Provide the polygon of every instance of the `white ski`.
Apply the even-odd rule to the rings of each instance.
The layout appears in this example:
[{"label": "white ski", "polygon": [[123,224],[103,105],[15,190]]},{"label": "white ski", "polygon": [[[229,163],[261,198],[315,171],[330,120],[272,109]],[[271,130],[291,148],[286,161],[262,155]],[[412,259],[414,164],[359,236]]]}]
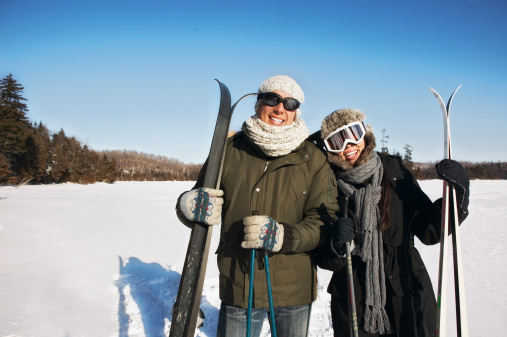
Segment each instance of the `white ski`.
[{"label": "white ski", "polygon": [[[455,188],[444,181],[443,186],[442,215],[441,238],[437,300],[437,325],[436,336],[441,337],[446,337],[447,285],[447,266],[448,236],[449,226],[451,226],[453,249],[453,256],[456,310],[457,326],[457,335],[460,337],[468,337],[468,327],[466,307],[463,270],[459,232],[459,226],[454,226],[458,221],[458,217]],[[461,85],[452,94],[446,106],[440,95],[434,89],[430,87],[429,88],[437,99],[441,108],[444,124],[444,159],[452,159],[452,152],[450,128],[450,109],[453,97]],[[453,217],[450,219],[449,208],[449,196],[453,205],[455,204]],[[453,218],[456,221],[448,221]]]}]

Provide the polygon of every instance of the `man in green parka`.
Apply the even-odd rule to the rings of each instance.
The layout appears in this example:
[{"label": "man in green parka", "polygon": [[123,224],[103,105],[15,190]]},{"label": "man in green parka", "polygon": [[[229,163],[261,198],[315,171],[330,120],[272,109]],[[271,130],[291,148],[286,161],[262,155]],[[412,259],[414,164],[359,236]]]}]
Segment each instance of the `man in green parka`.
[{"label": "man in green parka", "polygon": [[[265,80],[259,88],[254,114],[245,121],[240,131],[228,139],[220,186],[218,190],[200,188],[206,169],[206,163],[193,190],[183,193],[178,200],[177,214],[185,225],[197,221],[212,225],[221,223],[221,235],[217,255],[220,278],[219,283],[221,304],[217,336],[244,336],[246,329],[249,286],[250,249],[268,250],[277,335],[281,337],[304,337],[308,334],[311,306],[317,295],[317,270],[311,252],[327,240],[322,226],[332,223],[338,207],[336,203],[337,191],[332,172],[321,149],[307,139],[309,131],[301,116],[300,105],[304,100],[304,94],[300,87],[291,77],[278,75]],[[267,286],[262,264],[259,260],[255,267],[251,335],[259,337],[264,319],[269,309]]]}]

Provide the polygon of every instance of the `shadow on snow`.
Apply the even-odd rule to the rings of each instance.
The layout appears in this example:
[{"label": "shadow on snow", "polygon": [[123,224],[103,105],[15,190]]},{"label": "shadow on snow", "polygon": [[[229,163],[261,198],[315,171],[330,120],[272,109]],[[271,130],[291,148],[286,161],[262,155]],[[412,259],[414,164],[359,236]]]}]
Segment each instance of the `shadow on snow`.
[{"label": "shadow on snow", "polygon": [[[129,337],[129,328],[142,323],[146,337],[157,337],[166,336],[167,332],[164,331],[166,318],[169,323],[169,327],[172,320],[172,315],[171,311],[176,299],[181,276],[178,272],[167,269],[156,263],[146,263],[135,257],[130,257],[125,264],[119,256],[120,274],[116,283],[119,293],[118,320],[119,324],[119,337]],[[218,308],[213,307],[204,297],[201,303],[206,315],[205,326],[200,331],[214,334],[216,331],[216,319],[218,316]],[[136,317],[132,317],[131,311],[126,309],[130,305],[130,301],[134,301],[138,308],[141,322],[136,322]]]}]

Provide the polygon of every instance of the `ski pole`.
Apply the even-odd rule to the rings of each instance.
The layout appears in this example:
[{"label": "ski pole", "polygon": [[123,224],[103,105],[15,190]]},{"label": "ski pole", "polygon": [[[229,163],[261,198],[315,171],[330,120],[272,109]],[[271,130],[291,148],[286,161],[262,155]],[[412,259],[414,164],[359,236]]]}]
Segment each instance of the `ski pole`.
[{"label": "ski pole", "polygon": [[249,295],[248,299],[247,320],[247,326],[246,337],[250,337],[251,327],[252,312],[253,294],[254,269],[255,265],[255,255],[256,253],[254,249],[251,249],[250,263],[249,284]]},{"label": "ski pole", "polygon": [[277,337],[276,330],[275,318],[274,309],[273,298],[272,293],[270,277],[269,263],[268,259],[268,255],[267,251],[264,250],[264,257],[266,272],[266,276],[268,295],[270,311],[271,323],[271,332],[273,337]]},{"label": "ski pole", "polygon": [[[247,315],[247,329],[246,336],[250,337],[251,329],[252,308],[253,296],[254,271],[255,263],[256,249],[251,249],[250,262],[249,287],[249,293]],[[276,325],[275,320],[273,299],[271,285],[269,265],[268,254],[267,250],[263,250],[264,261],[266,272],[266,276],[268,296],[270,312],[271,324],[271,332],[273,337],[277,337],[276,330]],[[252,215],[258,215],[261,213],[257,211],[252,211]]]},{"label": "ski pole", "polygon": [[[348,296],[349,310],[350,336],[354,337],[358,337],[358,327],[356,309],[354,288],[353,277],[353,273],[351,256],[350,247],[350,242],[347,242],[346,245],[347,272],[347,279],[349,298]],[[347,218],[348,216],[348,205],[349,199],[345,196],[341,198],[342,213],[342,217]]]},{"label": "ski pole", "polygon": [[[247,320],[246,337],[250,337],[251,331],[252,310],[253,298],[253,292],[254,288],[253,285],[254,281],[255,261],[256,253],[255,249],[251,249],[250,260],[249,284],[249,286],[248,307],[247,312]],[[257,211],[252,211],[251,215],[258,215],[261,214]]]},{"label": "ski pole", "polygon": [[[253,296],[253,284],[255,261],[255,257],[256,253],[255,249],[251,249],[250,263],[249,286],[249,293],[247,315],[247,331],[246,336],[250,337],[251,329],[252,308]],[[270,310],[271,326],[272,336],[275,337],[277,336],[276,331],[276,326],[274,312],[274,307],[272,293],[270,277],[269,264],[267,251],[263,251],[264,253],[264,259],[266,271],[266,275],[268,294],[269,304]]]}]

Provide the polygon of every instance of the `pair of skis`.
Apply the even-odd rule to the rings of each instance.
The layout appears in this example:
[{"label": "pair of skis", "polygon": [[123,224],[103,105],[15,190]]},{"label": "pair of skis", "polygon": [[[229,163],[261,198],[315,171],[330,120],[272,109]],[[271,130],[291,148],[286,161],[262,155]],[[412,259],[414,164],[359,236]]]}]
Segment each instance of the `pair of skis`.
[{"label": "pair of skis", "polygon": [[[468,326],[466,308],[464,282],[463,269],[459,231],[458,211],[455,188],[444,180],[443,186],[442,217],[440,254],[437,302],[437,318],[436,337],[446,337],[447,293],[447,265],[448,239],[449,227],[452,233],[454,276],[455,295],[457,328],[457,336],[462,337],[468,337]],[[455,94],[461,86],[460,86],[453,92],[446,105],[439,94],[433,88],[429,88],[438,101],[442,112],[444,124],[444,159],[452,159],[452,153],[450,127],[450,111],[452,100]],[[453,214],[450,214],[450,202],[453,206]]]},{"label": "pair of skis", "polygon": [[[173,307],[173,314],[169,336],[172,337],[194,337],[198,322],[199,310],[211,239],[212,229],[207,225],[195,222],[192,230],[184,264],[176,301]],[[220,180],[231,118],[237,104],[243,99],[258,94],[249,94],[242,96],[232,107],[230,93],[226,85],[217,80],[220,87],[220,102],[219,111],[208,159],[208,163],[204,180],[203,187],[218,189],[220,185]]]}]

